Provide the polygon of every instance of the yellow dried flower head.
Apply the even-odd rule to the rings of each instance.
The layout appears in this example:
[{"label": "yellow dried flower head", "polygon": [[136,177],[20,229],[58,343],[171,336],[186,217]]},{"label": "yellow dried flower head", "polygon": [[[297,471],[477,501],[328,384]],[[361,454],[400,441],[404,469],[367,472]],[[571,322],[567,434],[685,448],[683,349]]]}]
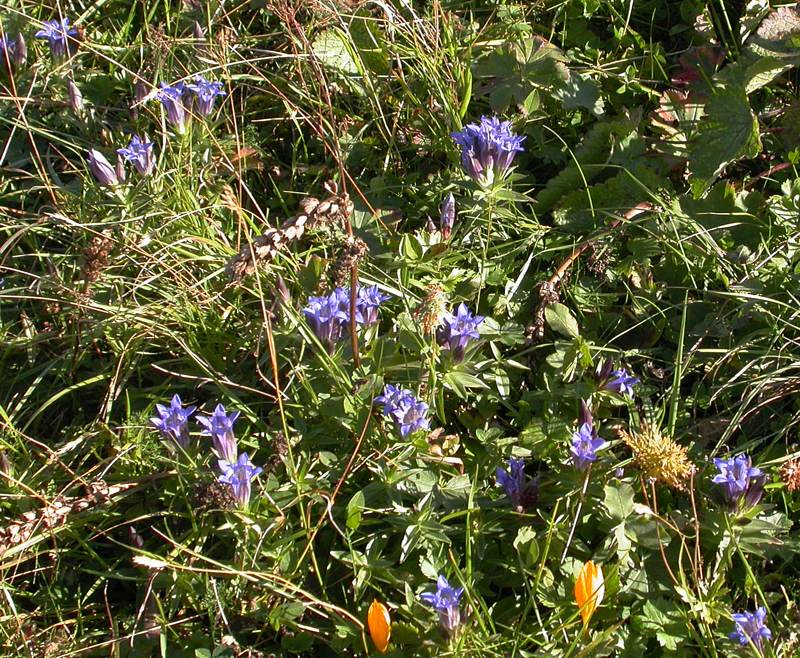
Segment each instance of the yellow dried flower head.
[{"label": "yellow dried flower head", "polygon": [[414,311],[414,317],[421,322],[425,334],[432,334],[441,323],[447,310],[446,307],[447,299],[442,288],[437,284],[431,284],[426,289],[426,294],[422,301]]},{"label": "yellow dried flower head", "polygon": [[624,430],[618,430],[619,437],[632,449],[636,464],[647,478],[657,481],[677,490],[685,491],[687,481],[696,468],[689,460],[686,448],[678,444],[670,437],[664,434],[655,426],[643,423],[639,430],[628,432]]}]

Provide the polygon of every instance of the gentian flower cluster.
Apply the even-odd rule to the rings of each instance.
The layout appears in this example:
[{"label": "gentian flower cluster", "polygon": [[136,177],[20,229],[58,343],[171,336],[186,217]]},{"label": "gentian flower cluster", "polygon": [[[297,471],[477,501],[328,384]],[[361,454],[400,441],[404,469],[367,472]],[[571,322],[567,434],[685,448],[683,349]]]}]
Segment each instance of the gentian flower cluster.
[{"label": "gentian flower cluster", "polygon": [[444,316],[442,324],[437,331],[437,341],[443,348],[451,351],[456,362],[463,360],[466,348],[470,340],[479,338],[478,326],[484,321],[484,317],[472,314],[465,304],[461,303],[458,307],[455,314],[449,313]]},{"label": "gentian flower cluster", "polygon": [[[303,311],[307,321],[318,338],[325,345],[329,352],[333,351],[335,344],[345,335],[350,323],[350,289],[345,287],[337,287],[333,292],[326,296],[309,296],[308,305]],[[388,300],[390,296],[380,292],[377,286],[373,286],[364,288],[359,286],[357,290],[356,307],[356,321],[359,326],[372,325],[378,321],[378,310],[382,302]]]},{"label": "gentian flower cluster", "polygon": [[210,417],[198,416],[197,420],[199,424],[203,426],[202,435],[211,436],[214,448],[219,458],[233,464],[237,461],[237,444],[233,429],[233,425],[240,415],[239,410],[228,414],[222,404],[218,404]]},{"label": "gentian flower cluster", "polygon": [[742,645],[747,645],[752,643],[763,656],[764,648],[764,641],[771,639],[772,634],[769,628],[765,625],[766,611],[765,607],[759,607],[754,613],[748,612],[733,614],[732,617],[736,625],[735,631],[729,635],[730,639],[738,641]]},{"label": "gentian flower cluster", "polygon": [[582,471],[586,470],[592,462],[596,461],[597,457],[597,451],[607,446],[609,444],[599,437],[596,428],[594,427],[592,415],[585,401],[581,401],[581,410],[579,418],[579,425],[578,430],[573,433],[571,451],[573,462],[576,468]]},{"label": "gentian flower cluster", "polygon": [[508,471],[499,466],[496,470],[496,483],[503,488],[506,495],[517,510],[523,511],[534,503],[537,495],[537,481],[526,478],[525,471],[525,459],[511,457],[508,461]]},{"label": "gentian flower cluster", "polygon": [[374,401],[383,405],[383,414],[391,418],[399,425],[401,436],[406,436],[417,431],[429,429],[429,421],[427,417],[429,406],[416,398],[410,390],[387,384],[385,387],[383,395],[376,397]]},{"label": "gentian flower cluster", "polygon": [[148,141],[148,137],[146,134],[143,139],[134,133],[128,147],[117,149],[117,153],[124,158],[124,161],[132,163],[137,172],[141,175],[147,176],[151,174],[155,166],[155,162],[153,150],[154,144]]},{"label": "gentian flower cluster", "polygon": [[47,40],[52,56],[57,59],[65,57],[69,51],[69,37],[76,38],[79,32],[74,27],[70,27],[70,21],[67,17],[62,19],[55,19],[44,22],[41,29],[35,33],[35,37]]},{"label": "gentian flower cluster", "polygon": [[156,406],[159,416],[150,419],[152,424],[158,429],[165,438],[172,438],[184,449],[188,447],[189,437],[188,421],[190,417],[196,410],[196,406],[189,406],[184,409],[181,399],[177,393],[172,398],[169,407],[158,403]]},{"label": "gentian flower cluster", "polygon": [[461,150],[461,163],[466,173],[482,186],[487,187],[504,178],[507,174],[517,153],[523,151],[522,143],[525,138],[514,134],[509,121],[501,121],[496,117],[481,116],[480,123],[467,125],[460,131],[450,134]]},{"label": "gentian flower cluster", "polygon": [[234,495],[241,508],[247,508],[251,496],[252,480],[264,471],[262,468],[253,465],[247,453],[243,452],[236,461],[219,460],[218,465],[222,473],[218,478],[219,482],[230,485]]},{"label": "gentian flower cluster", "polygon": [[194,83],[186,84],[180,81],[174,85],[168,85],[162,82],[156,97],[162,104],[167,114],[167,119],[179,135],[185,133],[188,119],[192,111],[192,96],[187,92],[192,92],[196,101],[195,109],[200,116],[207,116],[212,113],[217,97],[225,95],[220,82],[206,80],[202,75],[196,75]]},{"label": "gentian flower cluster", "polygon": [[433,607],[438,614],[440,627],[447,636],[453,635],[461,622],[460,609],[460,601],[464,591],[463,587],[452,588],[444,576],[440,575],[437,580],[437,590],[433,592],[426,592],[419,595],[422,601]]},{"label": "gentian flower cluster", "polygon": [[754,506],[759,502],[763,494],[766,477],[760,469],[752,466],[752,460],[748,455],[744,454],[731,458],[726,459],[714,458],[714,464],[720,473],[713,477],[712,482],[721,486],[719,492],[725,504],[729,510],[733,511]]}]

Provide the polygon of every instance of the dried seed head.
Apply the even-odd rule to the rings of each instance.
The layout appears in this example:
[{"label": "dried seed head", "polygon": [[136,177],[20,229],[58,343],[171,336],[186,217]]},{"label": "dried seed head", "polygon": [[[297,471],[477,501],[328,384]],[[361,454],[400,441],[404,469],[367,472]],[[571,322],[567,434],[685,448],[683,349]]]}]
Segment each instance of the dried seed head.
[{"label": "dried seed head", "polygon": [[779,470],[779,476],[789,492],[797,491],[800,487],[800,458],[794,458],[784,463]]},{"label": "dried seed head", "polygon": [[619,429],[618,433],[623,442],[631,448],[636,463],[646,478],[657,481],[677,490],[685,491],[687,481],[695,470],[695,466],[688,459],[687,448],[678,444],[670,437],[664,434],[655,426],[643,423],[639,430],[629,432]]},{"label": "dried seed head", "polygon": [[360,239],[353,236],[349,236],[341,247],[331,273],[335,286],[343,286],[349,279],[350,272],[353,266],[357,265],[363,257],[369,251],[366,243]]},{"label": "dried seed head", "polygon": [[88,246],[84,249],[83,254],[85,261],[82,270],[82,277],[85,282],[90,283],[96,281],[99,277],[102,271],[107,265],[109,260],[109,256],[114,244],[108,233],[93,236]]},{"label": "dried seed head", "polygon": [[421,322],[425,334],[432,334],[441,323],[447,311],[447,298],[442,288],[437,284],[432,284],[427,287],[425,296],[419,306],[414,310],[414,318]]}]

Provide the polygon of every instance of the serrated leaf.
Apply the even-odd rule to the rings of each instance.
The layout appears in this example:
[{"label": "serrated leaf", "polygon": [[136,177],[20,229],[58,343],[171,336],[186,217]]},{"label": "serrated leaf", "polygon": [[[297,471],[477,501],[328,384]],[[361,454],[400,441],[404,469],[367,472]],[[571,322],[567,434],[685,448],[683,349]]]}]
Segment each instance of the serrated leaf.
[{"label": "serrated leaf", "polygon": [[690,149],[689,169],[692,175],[691,182],[692,190],[695,197],[702,196],[719,174],[728,164],[744,157],[755,157],[761,150],[758,122],[750,107],[744,88],[725,86],[717,87],[706,106],[706,115],[701,124]]},{"label": "serrated leaf", "polygon": [[556,302],[547,306],[545,310],[545,318],[549,327],[554,331],[565,337],[574,338],[578,337],[580,334],[578,323],[569,308],[562,304]]}]

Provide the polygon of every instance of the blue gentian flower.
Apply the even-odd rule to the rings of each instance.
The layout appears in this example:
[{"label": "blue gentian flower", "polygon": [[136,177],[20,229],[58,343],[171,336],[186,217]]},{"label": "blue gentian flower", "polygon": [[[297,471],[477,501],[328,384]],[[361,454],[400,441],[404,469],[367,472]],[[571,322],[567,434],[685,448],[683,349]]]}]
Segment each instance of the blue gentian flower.
[{"label": "blue gentian flower", "polygon": [[400,412],[396,416],[400,426],[400,432],[403,437],[418,431],[429,429],[429,421],[427,415],[429,405],[412,397],[406,399],[404,404],[400,408]]},{"label": "blue gentian flower", "polygon": [[387,384],[385,387],[383,395],[376,397],[374,401],[383,405],[383,411],[384,415],[391,418],[399,425],[401,435],[405,437],[409,434],[424,429],[429,429],[429,421],[427,417],[429,406],[415,397],[412,391]]},{"label": "blue gentian flower", "polygon": [[482,116],[479,124],[469,124],[460,131],[451,133],[451,136],[461,149],[461,162],[466,173],[481,185],[488,186],[505,177],[517,153],[523,151],[522,143],[525,138],[513,134],[510,121],[501,121],[496,117]]},{"label": "blue gentian flower", "polygon": [[736,625],[736,630],[728,636],[730,639],[738,641],[742,645],[748,645],[752,643],[763,656],[763,644],[765,640],[770,640],[772,636],[770,629],[765,625],[766,611],[765,607],[759,607],[754,613],[748,612],[733,614],[732,618]]},{"label": "blue gentian flower", "polygon": [[752,466],[751,458],[744,453],[733,458],[723,459],[715,458],[714,463],[719,473],[713,477],[712,482],[721,485],[720,490],[721,495],[726,505],[732,511],[738,510],[741,506],[750,507],[758,503],[763,495],[763,489],[766,477],[760,469]]},{"label": "blue gentian flower", "polygon": [[456,362],[461,361],[464,356],[465,350],[470,340],[479,338],[478,326],[484,321],[484,317],[472,314],[465,304],[461,303],[458,307],[455,314],[449,313],[443,317],[442,324],[437,331],[437,341],[443,348],[451,351]]},{"label": "blue gentian flower", "polygon": [[349,300],[341,295],[342,289],[338,289],[327,296],[309,296],[308,305],[303,311],[307,321],[318,338],[325,345],[329,352],[332,352],[336,343],[343,335],[349,321]]},{"label": "blue gentian flower", "polygon": [[461,621],[460,610],[460,601],[464,591],[463,587],[452,588],[444,576],[440,575],[437,580],[437,590],[434,592],[426,592],[421,594],[420,597],[423,602],[433,607],[438,614],[440,627],[448,635],[452,635],[458,627]]},{"label": "blue gentian flower", "polygon": [[218,465],[222,473],[218,478],[219,482],[230,485],[237,501],[242,508],[247,508],[251,495],[251,482],[256,477],[264,470],[260,467],[253,466],[247,453],[240,454],[236,462],[230,462],[226,460],[219,460]]},{"label": "blue gentian flower", "polygon": [[55,19],[44,22],[41,29],[34,34],[36,38],[47,39],[51,54],[55,58],[62,58],[67,55],[69,48],[69,44],[68,37],[77,37],[78,31],[74,28],[70,26],[70,21],[67,17],[62,19]]},{"label": "blue gentian flower", "polygon": [[455,199],[452,193],[449,193],[448,195],[442,203],[440,209],[440,228],[442,233],[442,237],[446,240],[450,238],[454,224],[456,212],[455,211]]},{"label": "blue gentian flower", "polygon": [[[378,309],[383,302],[390,299],[390,295],[381,292],[377,285],[367,287],[359,287],[357,291],[356,308],[356,319],[359,324],[372,325],[376,323],[378,319]],[[348,295],[347,306],[349,312],[349,290]]]},{"label": "blue gentian flower", "polygon": [[597,457],[597,451],[606,447],[608,443],[599,437],[596,429],[593,423],[593,419],[587,404],[581,400],[581,411],[579,419],[579,429],[573,433],[572,439],[572,443],[570,451],[572,455],[574,464],[577,469],[582,471],[587,469],[592,462],[596,461]]},{"label": "blue gentian flower", "polygon": [[189,437],[188,420],[196,409],[195,405],[184,408],[181,399],[177,393],[172,398],[169,406],[158,404],[155,405],[160,417],[150,418],[151,423],[160,431],[165,438],[171,438],[184,448],[188,447]]},{"label": "blue gentian flower", "polygon": [[143,139],[134,133],[128,147],[116,150],[126,161],[132,163],[138,174],[147,176],[151,174],[155,165],[154,150],[154,144],[148,141],[148,137],[146,134]]},{"label": "blue gentian flower", "polygon": [[508,461],[508,471],[498,466],[496,472],[496,480],[498,485],[503,487],[505,493],[517,510],[522,511],[534,505],[538,492],[537,479],[529,480],[525,474],[525,459],[511,457]]},{"label": "blue gentian flower", "polygon": [[197,416],[197,422],[203,426],[202,435],[211,436],[214,448],[220,458],[230,463],[237,462],[237,444],[233,429],[233,425],[240,415],[239,410],[228,414],[222,404],[218,404],[211,417]]},{"label": "blue gentian flower", "polygon": [[196,108],[198,113],[202,116],[206,116],[210,115],[214,108],[216,97],[226,95],[222,89],[223,87],[222,83],[217,81],[208,81],[201,75],[195,75],[195,83],[186,85],[186,88],[192,91],[196,94],[197,101]]},{"label": "blue gentian flower", "polygon": [[180,82],[173,85],[168,85],[162,82],[158,91],[156,97],[162,104],[166,112],[168,121],[175,129],[178,134],[185,134],[189,111],[184,101],[186,87],[184,83]]},{"label": "blue gentian flower", "polygon": [[[303,312],[309,324],[322,343],[332,352],[336,342],[346,334],[350,324],[350,289],[345,287],[337,287],[332,293],[326,296],[311,296],[308,300],[308,305]],[[358,286],[356,293],[356,324],[361,325],[370,325],[376,323],[378,319],[378,309],[381,303],[391,297],[387,294],[381,293],[377,286],[365,287]]]},{"label": "blue gentian flower", "polygon": [[88,165],[90,171],[101,186],[110,186],[117,185],[120,181],[114,166],[108,161],[102,153],[94,149],[88,150]]},{"label": "blue gentian flower", "polygon": [[626,395],[632,398],[634,393],[633,386],[637,384],[640,380],[627,372],[628,371],[624,368],[611,371],[609,378],[603,387],[607,390],[613,391],[622,395]]}]

